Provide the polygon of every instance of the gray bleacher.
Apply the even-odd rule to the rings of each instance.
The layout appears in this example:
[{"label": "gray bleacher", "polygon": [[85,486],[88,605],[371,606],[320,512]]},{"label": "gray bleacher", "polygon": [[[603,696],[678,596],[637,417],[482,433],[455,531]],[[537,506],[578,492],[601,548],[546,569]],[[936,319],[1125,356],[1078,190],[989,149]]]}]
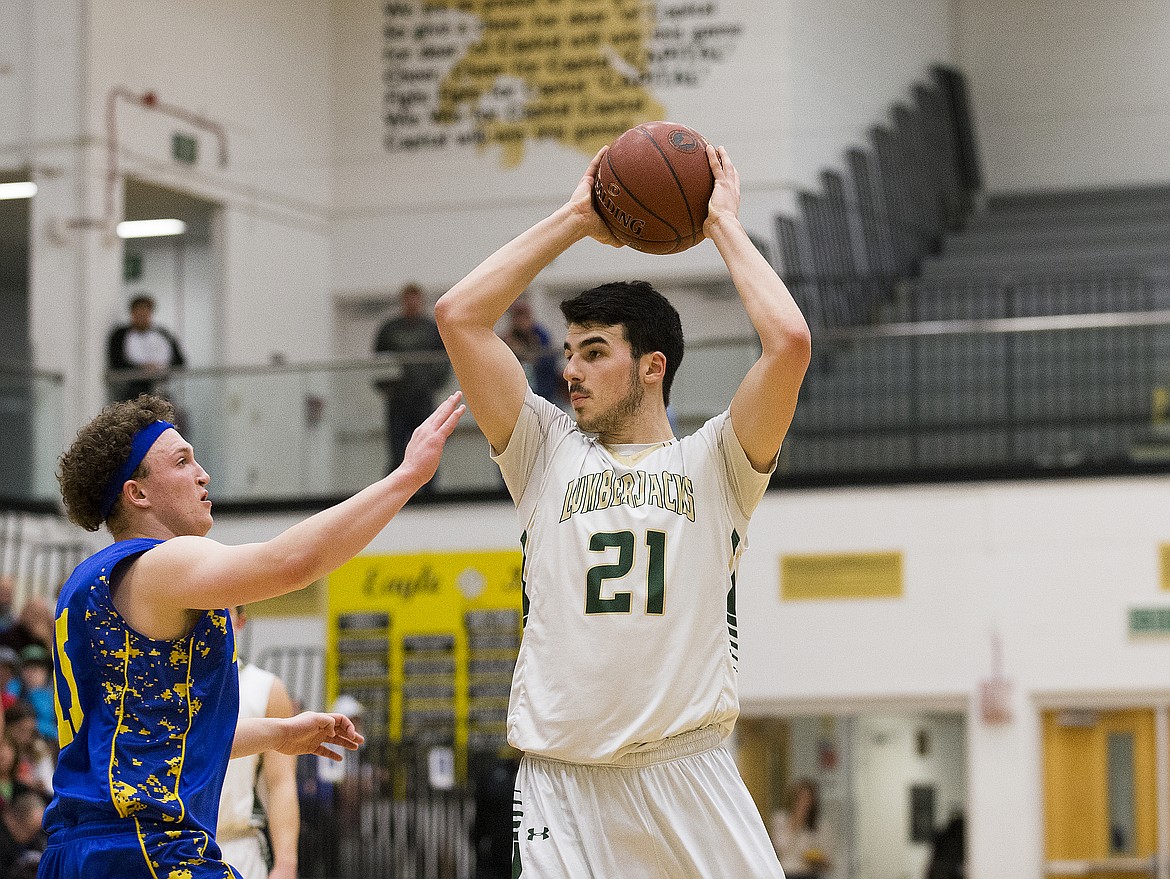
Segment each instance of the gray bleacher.
[{"label": "gray bleacher", "polygon": [[1170,258],[1170,186],[1156,186],[1073,192],[1006,195],[989,198],[986,208],[972,216],[965,230],[948,238],[943,252],[922,261],[922,279],[929,280],[1016,275],[1035,276],[1164,272]]},{"label": "gray bleacher", "polygon": [[847,171],[822,173],[820,192],[801,194],[799,216],[776,218],[780,270],[804,309],[814,334],[814,355],[780,469],[791,479],[818,483],[859,479],[1018,475],[1047,471],[1121,470],[1154,460],[1170,460],[1170,186],[1126,187],[1074,192],[1004,194],[978,199],[979,172],[963,83],[956,72],[936,67],[930,84],[915,88],[913,104],[893,107],[888,124],[873,129],[868,146],[847,152]]}]

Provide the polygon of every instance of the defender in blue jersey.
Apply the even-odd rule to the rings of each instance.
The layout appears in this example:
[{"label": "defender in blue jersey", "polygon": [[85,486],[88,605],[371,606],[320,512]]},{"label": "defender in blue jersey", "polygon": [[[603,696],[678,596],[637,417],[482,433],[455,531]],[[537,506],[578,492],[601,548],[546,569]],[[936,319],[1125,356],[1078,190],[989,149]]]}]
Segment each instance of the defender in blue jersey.
[{"label": "defender in blue jersey", "polygon": [[362,739],[344,715],[306,712],[291,718],[252,718],[238,723],[238,674],[228,608],[300,589],[342,564],[366,546],[436,470],[442,448],[462,413],[458,394],[449,398],[416,431],[400,468],[348,500],[301,522],[267,542],[231,547],[205,538],[212,524],[209,478],[171,422],[173,410],[167,401],[144,395],[134,401],[110,404],[82,430],[59,464],[62,495],[71,520],[90,531],[106,525],[115,541],[80,564],[63,587],[56,610],[55,689],[60,751],[54,782],[55,796],[44,817],[50,841],[37,874],[42,879],[115,877],[125,879],[231,879],[239,875],[221,859],[214,837],[219,798],[228,759],[269,750],[339,757],[328,745],[355,749]]}]

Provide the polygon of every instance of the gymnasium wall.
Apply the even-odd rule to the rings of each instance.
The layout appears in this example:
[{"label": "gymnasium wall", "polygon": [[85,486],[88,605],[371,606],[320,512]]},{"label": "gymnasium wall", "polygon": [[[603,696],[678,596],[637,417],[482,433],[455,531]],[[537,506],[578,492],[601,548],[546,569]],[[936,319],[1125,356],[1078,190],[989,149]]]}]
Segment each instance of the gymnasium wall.
[{"label": "gymnasium wall", "polygon": [[[385,297],[409,277],[442,290],[508,237],[562,203],[600,135],[579,144],[534,133],[518,150],[514,144],[428,146],[386,122],[404,90],[391,87],[388,56],[413,42],[443,49],[442,39],[407,28],[420,4],[368,0],[247,4],[75,0],[49,5],[0,0],[0,169],[36,166],[41,192],[34,207],[30,320],[35,364],[71,376],[69,408],[84,414],[103,393],[94,370],[105,329],[122,316],[117,249],[94,227],[62,230],[61,222],[100,217],[104,204],[106,98],[114,85],[146,91],[225,126],[230,164],[216,168],[214,139],[199,133],[200,161],[189,169],[170,158],[171,120],[122,102],[116,110],[124,171],[223,203],[218,315],[221,349],[210,353],[228,363],[257,363],[280,351],[291,359],[330,353],[335,299]],[[1170,128],[1169,9],[1154,0],[1126,4],[1124,16],[1086,0],[1014,4],[996,0],[943,0],[865,4],[850,0],[711,0],[697,4],[661,0],[649,47],[659,53],[646,106],[692,124],[729,148],[745,178],[744,220],[759,240],[770,241],[772,215],[864,135],[935,61],[957,64],[968,74],[987,181],[992,190],[1165,181]],[[666,285],[709,281],[723,272],[709,243],[669,260],[616,252],[585,242],[545,272],[540,283],[558,289],[605,276],[645,276]],[[482,108],[505,112],[520,85],[507,80]],[[573,7],[595,12],[612,4],[589,0]],[[339,354],[367,350],[367,339]]]},{"label": "gymnasium wall", "polygon": [[1043,0],[1021,3],[1010,0],[955,0],[960,45],[957,59],[969,81],[988,188],[993,191],[1023,191],[1159,183],[1170,180],[1170,6],[1160,0],[1135,0],[1117,5],[1089,0]]},{"label": "gymnasium wall", "polygon": [[[422,55],[471,40],[459,27],[477,25],[471,17],[424,15],[419,4],[366,1],[348,4],[338,20],[335,75],[336,234],[334,239],[332,288],[341,299],[393,291],[409,277],[442,290],[500,245],[563,203],[606,134],[574,140],[575,126],[589,121],[623,130],[622,116],[595,100],[583,116],[573,105],[560,118],[560,135],[539,136],[536,127],[521,142],[458,143],[476,134],[475,113],[513,114],[526,83],[507,80],[512,93],[459,104],[470,119],[442,126],[425,122],[455,61],[429,63]],[[744,179],[744,221],[756,236],[770,241],[772,216],[797,187],[812,185],[820,168],[840,161],[845,147],[857,141],[933,62],[952,60],[950,2],[862,4],[845,0],[717,0],[691,4],[662,0],[647,43],[658,59],[647,62],[656,86],[635,98],[656,116],[685,121],[728,149]],[[722,264],[710,243],[665,260],[586,242],[573,247],[541,276],[541,284],[572,285],[605,276],[644,276],[661,283],[723,276]],[[598,25],[569,25],[567,9],[600,15],[623,4],[590,2],[568,5],[552,31],[566,41],[617,26],[607,17]],[[564,72],[562,82],[589,87],[602,73]],[[531,49],[527,55],[535,64],[546,65],[552,50]],[[382,52],[401,53],[405,61],[387,62]],[[478,127],[490,136],[495,129],[487,122]],[[529,12],[516,14],[528,27]]]},{"label": "gymnasium wall", "polygon": [[[6,0],[0,8],[6,27],[0,37],[0,169],[32,167],[40,189],[31,212],[30,318],[34,365],[67,375],[66,409],[77,421],[101,404],[106,393],[100,375],[106,331],[125,316],[120,248],[105,229],[108,143],[116,137],[119,174],[184,191],[221,205],[214,227],[216,302],[209,305],[192,351],[194,363],[259,363],[279,351],[291,360],[327,354],[332,308],[328,297],[329,207],[332,185],[331,9],[308,1],[263,4],[142,2],[31,4]],[[121,97],[113,99],[115,132],[108,123],[109,98],[116,87],[137,95],[154,91],[159,100],[220,127],[225,134],[227,165],[218,163],[219,140],[205,128]],[[188,167],[172,158],[171,138],[177,131],[196,138],[199,159]],[[165,315],[174,291],[163,280],[154,291]]]},{"label": "gymnasium wall", "polygon": [[[328,247],[327,213],[331,191],[331,92],[329,87],[331,15],[328,5],[302,0],[277,3],[241,4],[218,0],[198,4],[120,0],[103,3],[92,24],[89,123],[94,131],[104,132],[106,97],[111,86],[122,85],[135,92],[154,90],[163,100],[224,126],[229,164],[218,165],[216,139],[201,129],[128,103],[118,104],[118,135],[130,157],[128,171],[153,182],[188,190],[223,205],[218,244],[222,252],[221,361],[237,364],[264,361],[272,351],[285,351],[291,360],[321,353],[313,340],[332,316],[326,296]],[[170,140],[175,130],[197,136],[200,160],[193,169],[184,169],[171,159]]]}]

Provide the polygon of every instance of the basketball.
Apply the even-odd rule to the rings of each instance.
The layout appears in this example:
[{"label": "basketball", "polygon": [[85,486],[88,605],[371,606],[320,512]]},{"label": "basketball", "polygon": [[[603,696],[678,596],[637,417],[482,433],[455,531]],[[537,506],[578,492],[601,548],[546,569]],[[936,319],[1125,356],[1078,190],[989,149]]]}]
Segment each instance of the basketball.
[{"label": "basketball", "polygon": [[707,142],[698,132],[684,125],[665,121],[656,121],[638,125],[619,136],[609,148],[597,173],[593,193],[594,208],[619,240],[640,251],[653,254],[669,254],[685,251],[701,241],[714,181],[705,150]]}]

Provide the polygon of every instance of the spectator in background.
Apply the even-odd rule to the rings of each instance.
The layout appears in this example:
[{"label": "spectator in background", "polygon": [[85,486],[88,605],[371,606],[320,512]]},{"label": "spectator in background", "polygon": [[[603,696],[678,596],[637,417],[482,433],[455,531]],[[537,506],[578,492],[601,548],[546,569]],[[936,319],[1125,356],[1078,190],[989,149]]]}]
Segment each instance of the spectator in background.
[{"label": "spectator in background", "polygon": [[2,699],[2,707],[5,711],[16,702],[20,685],[20,659],[15,650],[7,646],[0,646],[0,699]]},{"label": "spectator in background", "polygon": [[116,327],[109,335],[107,346],[107,367],[111,370],[140,370],[153,375],[111,384],[111,394],[115,400],[132,400],[142,393],[151,393],[165,396],[165,372],[170,369],[185,367],[186,361],[178,341],[170,331],[154,323],[155,300],[147,294],[138,294],[130,302],[130,322]]},{"label": "spectator in background", "polygon": [[54,763],[50,744],[37,733],[36,712],[26,700],[18,700],[5,714],[5,733],[16,750],[14,776],[16,781],[48,799],[52,796]]},{"label": "spectator in background", "polygon": [[24,791],[16,796],[11,803],[0,815],[0,877],[6,877],[27,851],[43,851],[46,841],[42,828],[42,821],[47,802],[45,798],[33,791]]},{"label": "spectator in background", "polygon": [[51,655],[42,645],[33,643],[25,646],[20,655],[19,686],[18,697],[29,703],[35,712],[37,732],[42,738],[51,743],[57,740],[57,728],[51,679],[53,668]]},{"label": "spectator in background", "polygon": [[951,815],[947,824],[935,834],[932,844],[931,858],[925,875],[927,879],[962,879],[966,875],[965,866],[965,822],[961,812],[955,811]]},{"label": "spectator in background", "polygon": [[[445,356],[442,341],[433,319],[424,313],[424,297],[422,289],[414,284],[409,284],[401,290],[401,311],[399,316],[385,321],[377,332],[373,351],[378,354],[404,354],[400,373],[397,378],[378,380],[376,386],[384,400],[388,453],[387,472],[396,469],[401,462],[414,429],[434,411],[434,398],[450,376],[450,364]],[[433,483],[429,483],[417,493],[430,493]],[[410,355],[420,355],[419,359],[413,359]]]},{"label": "spectator in background", "polygon": [[788,794],[786,808],[774,814],[769,828],[772,841],[784,871],[786,879],[816,879],[832,868],[826,838],[820,825],[820,806],[817,785],[810,779],[801,779],[795,783]]},{"label": "spectator in background", "polygon": [[15,593],[15,578],[10,574],[0,574],[0,630],[8,628],[13,622],[12,610]]},{"label": "spectator in background", "polygon": [[558,364],[558,352],[552,351],[549,331],[536,321],[530,303],[520,298],[509,310],[510,325],[501,337],[508,345],[524,367],[533,391],[540,396],[562,407],[568,402],[567,384],[563,379]]},{"label": "spectator in background", "polygon": [[50,605],[44,598],[37,596],[29,599],[22,608],[15,622],[0,634],[0,645],[9,647],[18,653],[31,644],[39,645],[51,653],[55,631],[53,611]]},{"label": "spectator in background", "polygon": [[[297,793],[296,758],[272,750],[229,761],[221,795],[216,834],[224,859],[238,870],[243,879],[297,879],[300,814]],[[240,719],[255,717],[292,717],[295,711],[285,685],[273,674],[241,659],[239,663]],[[243,606],[230,609],[232,622],[238,639],[248,620]]]},{"label": "spectator in background", "polygon": [[6,810],[11,804],[17,795],[29,789],[27,785],[17,779],[16,775],[17,749],[8,737],[5,735],[0,737],[0,812]]}]

